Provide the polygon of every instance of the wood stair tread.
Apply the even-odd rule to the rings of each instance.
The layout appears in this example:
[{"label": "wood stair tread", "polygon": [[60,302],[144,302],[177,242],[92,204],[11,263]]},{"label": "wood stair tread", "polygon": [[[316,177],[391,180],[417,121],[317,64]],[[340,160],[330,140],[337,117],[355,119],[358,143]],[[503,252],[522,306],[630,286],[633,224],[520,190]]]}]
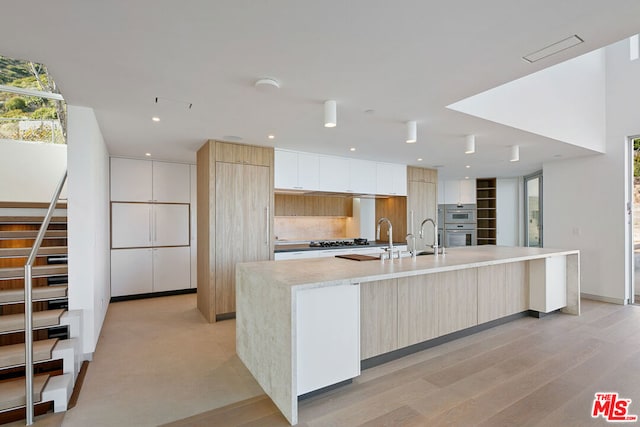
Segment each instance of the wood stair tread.
[{"label": "wood stair tread", "polygon": [[[24,343],[0,346],[0,369],[21,365],[25,365],[25,347]],[[51,359],[53,349],[58,341],[57,338],[35,341],[33,342],[33,359],[34,363]]]},{"label": "wood stair tread", "polygon": [[[12,258],[27,257],[31,251],[31,247],[25,247],[23,248],[0,248],[0,258]],[[41,247],[38,252],[38,256],[66,255],[67,255],[68,251],[67,246],[51,246],[47,247]]]},{"label": "wood stair tread", "polygon": [[[0,239],[4,240],[17,239],[35,239],[38,234],[38,230],[12,230],[8,231],[0,231]],[[60,238],[67,238],[67,230],[47,230],[44,237],[45,239]]]},{"label": "wood stair tread", "polygon": [[[65,311],[64,309],[54,309],[56,310],[39,311],[33,313],[33,325],[34,329],[56,326],[60,324],[60,318]],[[23,312],[18,314],[13,314],[0,316],[0,333],[8,333],[22,331],[24,330],[24,316]]]},{"label": "wood stair tread", "polygon": [[[64,298],[67,297],[68,286],[66,283],[61,285],[42,286],[32,287],[32,301],[40,301]],[[0,290],[0,305],[20,303],[24,302],[24,289],[20,288],[12,289]]]},{"label": "wood stair tread", "polygon": [[[32,277],[34,278],[67,275],[68,273],[68,265],[64,264],[51,264],[49,265],[38,265],[32,267]],[[0,268],[0,280],[19,279],[24,279],[24,267],[8,267],[6,268]]]},{"label": "wood stair tread", "polygon": [[[21,378],[0,383],[0,411],[15,408],[26,405],[25,390],[25,378]],[[49,378],[49,375],[36,375],[33,380],[33,386],[34,403],[37,403],[41,401],[42,392]]]},{"label": "wood stair tread", "polygon": [[[44,216],[0,216],[0,224],[42,224],[44,220]],[[67,224],[67,216],[55,216],[51,218],[50,223],[54,224]]]},{"label": "wood stair tread", "polygon": [[[46,209],[50,206],[50,202],[26,202],[4,201],[0,201],[0,208],[27,208]],[[64,209],[68,206],[66,201],[58,201],[55,208]]]}]

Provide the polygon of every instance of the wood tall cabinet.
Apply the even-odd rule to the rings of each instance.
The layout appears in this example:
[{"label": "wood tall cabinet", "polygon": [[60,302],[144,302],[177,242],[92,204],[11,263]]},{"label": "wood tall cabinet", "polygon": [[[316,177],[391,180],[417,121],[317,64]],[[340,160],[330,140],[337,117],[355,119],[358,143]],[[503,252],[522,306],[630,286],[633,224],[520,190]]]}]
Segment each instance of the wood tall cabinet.
[{"label": "wood tall cabinet", "polygon": [[235,314],[235,267],[237,263],[272,259],[273,249],[272,233],[274,204],[273,181],[274,152],[272,148],[237,144],[209,140],[197,152],[197,199],[198,249],[197,254],[198,298],[198,308],[210,323]]},{"label": "wood tall cabinet", "polygon": [[423,240],[418,237],[419,233],[420,225],[424,219],[431,218],[437,222],[437,191],[438,187],[437,178],[437,170],[412,167],[407,167],[407,234],[412,231],[411,212],[413,212],[413,231],[416,238],[416,246],[419,250],[424,249],[426,245],[432,246],[434,242],[434,231],[433,227],[430,223],[425,225]]}]

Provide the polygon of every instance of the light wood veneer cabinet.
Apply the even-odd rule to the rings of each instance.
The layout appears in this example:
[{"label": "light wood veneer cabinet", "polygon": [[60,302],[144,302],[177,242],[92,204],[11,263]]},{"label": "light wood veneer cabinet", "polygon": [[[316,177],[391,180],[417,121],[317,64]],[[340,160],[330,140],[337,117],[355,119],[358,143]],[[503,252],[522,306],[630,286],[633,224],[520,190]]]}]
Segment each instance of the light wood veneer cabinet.
[{"label": "light wood veneer cabinet", "polygon": [[416,240],[416,249],[423,250],[427,245],[431,246],[434,242],[434,231],[433,227],[430,223],[425,226],[423,239],[419,238],[420,225],[424,219],[431,218],[437,222],[437,170],[427,169],[412,167],[407,167],[407,174],[408,179],[407,186],[407,232],[409,233],[412,229],[411,220],[412,222],[411,212],[413,212],[413,229]]},{"label": "light wood veneer cabinet", "polygon": [[377,281],[361,283],[360,287],[361,319],[360,331],[361,345],[361,359],[366,359],[374,356],[392,351],[398,348],[398,279],[390,279]]},{"label": "light wood veneer cabinet", "polygon": [[477,269],[472,268],[470,269],[458,270],[436,274],[437,285],[436,296],[438,303],[438,334],[439,336],[467,328],[478,324],[478,311],[477,302],[478,296]]},{"label": "light wood veneer cabinet", "polygon": [[491,321],[528,310],[529,306],[529,279],[528,262],[524,261],[443,272],[361,283],[360,311],[361,315],[361,359],[366,359]]},{"label": "light wood veneer cabinet", "polygon": [[208,321],[213,322],[222,317],[232,316],[235,312],[235,267],[237,263],[272,259],[273,241],[272,237],[274,200],[273,191],[273,168],[274,156],[272,148],[236,144],[208,140],[197,152],[197,176],[198,270],[198,307]]},{"label": "light wood veneer cabinet", "polygon": [[527,310],[529,305],[528,266],[527,262],[516,262],[514,263],[502,264],[478,268],[478,323],[483,323]]},{"label": "light wood veneer cabinet", "polygon": [[434,338],[438,336],[439,303],[437,297],[437,274],[406,277],[398,279],[398,343],[400,348],[411,345]]}]

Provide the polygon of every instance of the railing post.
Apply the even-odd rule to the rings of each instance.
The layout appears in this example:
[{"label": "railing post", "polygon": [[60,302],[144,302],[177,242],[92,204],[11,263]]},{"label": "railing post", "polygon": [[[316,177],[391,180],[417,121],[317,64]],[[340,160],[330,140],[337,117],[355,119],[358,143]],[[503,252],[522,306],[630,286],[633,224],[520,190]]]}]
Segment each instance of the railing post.
[{"label": "railing post", "polygon": [[32,425],[34,412],[33,385],[33,316],[32,293],[32,266],[34,265],[38,251],[41,245],[63,188],[67,177],[66,169],[53,196],[44,219],[24,267],[24,293],[25,315],[24,327],[25,327],[25,395],[26,425]]},{"label": "railing post", "polygon": [[26,384],[25,388],[26,406],[26,426],[33,425],[34,411],[33,384],[33,335],[32,278],[32,265],[26,264],[24,268],[25,287],[24,288],[25,314],[25,370]]}]

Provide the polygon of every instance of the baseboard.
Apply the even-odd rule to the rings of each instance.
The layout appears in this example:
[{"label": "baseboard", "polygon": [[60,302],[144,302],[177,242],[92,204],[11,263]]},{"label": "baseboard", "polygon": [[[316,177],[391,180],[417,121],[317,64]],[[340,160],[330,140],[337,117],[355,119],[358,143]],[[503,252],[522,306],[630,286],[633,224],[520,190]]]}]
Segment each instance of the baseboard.
[{"label": "baseboard", "polygon": [[501,325],[526,316],[539,317],[532,311],[528,310],[523,312],[514,314],[498,319],[484,323],[435,338],[393,351],[369,358],[361,361],[361,370],[368,369],[391,361],[433,347],[464,337]]},{"label": "baseboard", "polygon": [[624,299],[615,298],[583,293],[581,293],[581,298],[598,301],[615,304],[622,305],[624,305],[628,302]]},{"label": "baseboard", "polygon": [[133,300],[151,298],[167,296],[187,294],[196,293],[198,289],[194,288],[188,288],[190,289],[172,290],[173,291],[157,292],[140,294],[121,296],[111,297],[110,302],[116,302]]}]

